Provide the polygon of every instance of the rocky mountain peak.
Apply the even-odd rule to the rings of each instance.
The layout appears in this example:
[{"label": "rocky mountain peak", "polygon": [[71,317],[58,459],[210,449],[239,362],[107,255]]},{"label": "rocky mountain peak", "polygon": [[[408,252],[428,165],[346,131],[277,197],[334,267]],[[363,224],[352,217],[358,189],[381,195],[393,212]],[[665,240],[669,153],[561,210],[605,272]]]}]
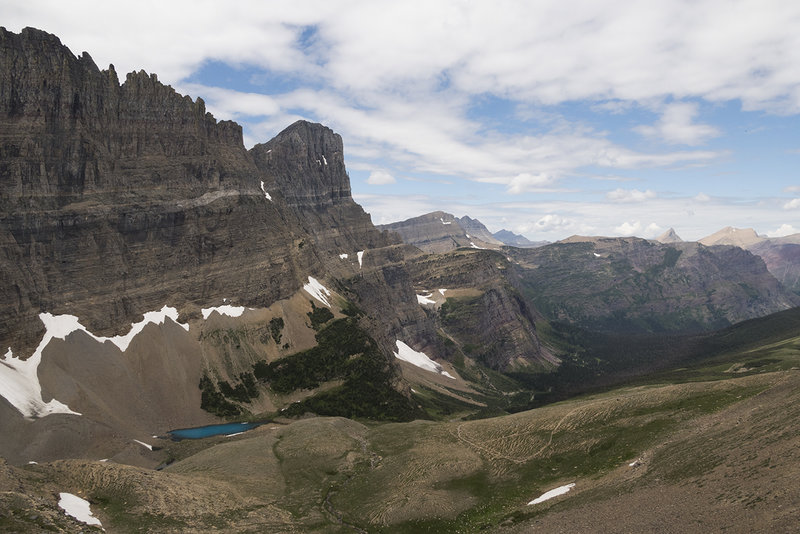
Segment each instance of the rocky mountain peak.
[{"label": "rocky mountain peak", "polygon": [[673,228],[669,228],[668,230],[655,239],[657,241],[665,244],[672,243],[678,243],[683,241],[678,235]]},{"label": "rocky mountain peak", "polygon": [[341,137],[326,126],[301,120],[292,124],[267,143],[255,145],[251,150],[255,163],[265,176],[271,179],[273,183],[282,193],[288,204],[297,207],[317,207],[331,203],[335,204],[351,199],[350,181],[345,168],[343,153],[343,143]]},{"label": "rocky mountain peak", "polygon": [[706,246],[719,245],[730,245],[739,246],[745,248],[765,239],[756,233],[754,229],[750,228],[741,229],[728,226],[709,236],[702,238],[698,242]]}]

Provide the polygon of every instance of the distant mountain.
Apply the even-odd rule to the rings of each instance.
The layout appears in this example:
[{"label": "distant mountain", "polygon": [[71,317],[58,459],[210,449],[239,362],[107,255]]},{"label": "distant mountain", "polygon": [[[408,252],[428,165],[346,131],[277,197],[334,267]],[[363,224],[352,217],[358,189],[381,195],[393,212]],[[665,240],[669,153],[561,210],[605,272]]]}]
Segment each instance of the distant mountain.
[{"label": "distant mountain", "polygon": [[720,245],[728,245],[737,246],[753,253],[761,257],[772,275],[776,278],[787,288],[796,293],[800,294],[800,233],[778,238],[771,238],[758,235],[752,228],[742,229],[727,227],[711,235],[703,238],[699,242],[707,246]]},{"label": "distant mountain", "polygon": [[531,248],[545,245],[550,242],[542,241],[534,242],[523,236],[504,229],[499,231],[494,233],[493,237],[507,245],[522,248]]},{"label": "distant mountain", "polygon": [[594,330],[627,332],[656,331],[696,331],[733,324],[751,317],[764,315],[800,305],[800,298],[780,285],[757,256],[736,246],[705,246],[689,242],[665,244],[638,238],[614,238],[573,236],[563,241],[534,249],[510,249],[505,252],[510,256],[535,308],[549,319],[571,322]]},{"label": "distant mountain", "polygon": [[484,225],[479,221],[466,216],[459,218],[443,211],[437,211],[399,222],[378,226],[379,229],[397,233],[405,243],[415,246],[426,252],[435,253],[445,252],[463,247],[489,249],[499,249],[504,243],[494,237]]},{"label": "distant mountain", "polygon": [[655,239],[657,241],[661,243],[667,244],[672,243],[679,243],[683,241],[677,234],[673,228],[669,228],[668,230]]},{"label": "distant mountain", "polygon": [[697,242],[707,246],[718,245],[729,245],[738,246],[744,248],[767,239],[766,237],[760,236],[752,228],[740,229],[728,226],[715,233],[701,239]]}]

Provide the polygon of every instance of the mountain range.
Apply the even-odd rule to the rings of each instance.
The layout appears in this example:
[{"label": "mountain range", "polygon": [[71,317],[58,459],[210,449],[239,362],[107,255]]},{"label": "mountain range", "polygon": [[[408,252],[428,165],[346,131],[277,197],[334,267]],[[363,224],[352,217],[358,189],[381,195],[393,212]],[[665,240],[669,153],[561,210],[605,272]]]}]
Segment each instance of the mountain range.
[{"label": "mountain range", "polygon": [[[267,142],[244,148],[241,126],[209,115],[202,100],[183,96],[142,70],[120,79],[112,66],[101,71],[87,52],[77,57],[53,35],[27,27],[18,35],[0,27],[0,295],[0,444],[0,529],[24,531],[92,529],[60,511],[58,494],[84,495],[109,531],[373,531],[523,530],[554,516],[530,512],[521,496],[583,476],[608,489],[652,470],[648,489],[667,491],[662,480],[687,480],[671,472],[669,454],[695,454],[697,428],[728,429],[721,442],[734,454],[735,419],[759,409],[758,394],[770,395],[784,411],[767,416],[772,426],[790,420],[796,395],[797,245],[791,238],[688,243],[668,234],[661,242],[634,238],[579,237],[542,245],[488,229],[475,219],[438,212],[378,228],[352,198],[342,138],[324,125],[298,120]],[[249,421],[261,426],[239,437],[175,442],[170,430],[231,421]],[[792,490],[756,507],[787,523],[777,510],[797,495]],[[748,459],[740,483],[762,489],[755,465]],[[776,434],[775,455],[791,449],[791,435]],[[677,380],[652,390],[631,380]],[[611,468],[628,461],[649,467],[622,473]],[[782,455],[776,464],[791,474],[798,466]]]}]

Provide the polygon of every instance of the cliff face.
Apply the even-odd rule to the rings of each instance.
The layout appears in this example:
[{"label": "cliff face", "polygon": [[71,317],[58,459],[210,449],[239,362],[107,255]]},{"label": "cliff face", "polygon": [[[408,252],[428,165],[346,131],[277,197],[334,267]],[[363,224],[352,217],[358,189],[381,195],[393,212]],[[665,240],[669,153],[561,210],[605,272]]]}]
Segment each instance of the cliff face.
[{"label": "cliff face", "polygon": [[52,35],[28,27],[18,35],[0,29],[0,122],[2,126],[3,186],[1,201],[4,212],[12,208],[59,208],[71,203],[92,200],[101,201],[110,194],[124,194],[131,198],[178,190],[190,195],[204,192],[210,187],[236,186],[246,182],[253,169],[242,143],[241,127],[231,122],[217,122],[205,109],[204,102],[179,95],[173,89],[158,82],[156,76],[143,72],[129,74],[121,86],[112,66],[101,72],[87,53],[77,58]]},{"label": "cliff face", "polygon": [[543,318],[529,304],[520,291],[520,282],[505,256],[493,251],[463,249],[443,254],[421,256],[409,262],[408,267],[417,286],[418,293],[434,293],[443,288],[446,300],[437,310],[435,317],[443,336],[452,340],[466,356],[496,370],[504,371],[531,365],[551,367],[559,361],[539,340],[535,322]]},{"label": "cliff face", "polygon": [[[200,409],[199,379],[206,374],[235,382],[258,361],[283,357],[314,345],[314,332],[306,325],[311,296],[301,289],[313,276],[369,314],[361,323],[379,343],[391,376],[398,378],[391,351],[398,340],[436,349],[434,326],[417,303],[404,260],[419,252],[373,226],[369,216],[352,200],[341,137],[322,125],[299,121],[272,140],[249,151],[242,144],[241,127],[229,121],[216,122],[200,101],[183,96],[144,72],[130,74],[121,85],[112,67],[102,72],[86,53],[76,58],[56,37],[30,28],[17,35],[0,28],[0,300],[0,360],[11,346],[14,358],[28,359],[44,336],[40,312],[75,315],[94,339],[78,333],[47,345],[30,383],[41,384],[42,402],[59,397],[82,413],[83,433],[66,436],[56,416],[27,420],[2,398],[0,454],[42,453],[42,458],[74,454],[89,442],[105,442],[112,435],[145,435],[147,428],[167,429],[203,423],[213,418]],[[168,305],[179,309],[179,322],[192,325],[190,332],[171,324],[146,329],[124,353],[96,337],[125,335],[144,314]],[[249,319],[206,319],[201,309],[225,304],[253,308]],[[21,381],[23,364],[16,360],[4,376]],[[285,329],[271,333],[268,321],[284,320]],[[258,409],[275,409],[266,399]]]},{"label": "cliff face", "polygon": [[[321,125],[299,121],[267,143],[247,152],[242,143],[241,128],[233,122],[218,122],[206,112],[202,100],[182,96],[144,72],[131,73],[121,85],[112,67],[101,72],[86,53],[76,58],[55,36],[29,28],[17,35],[0,28],[0,275],[0,297],[6,304],[0,311],[0,346],[30,350],[42,336],[38,312],[76,314],[91,331],[104,336],[123,332],[145,312],[170,304],[191,315],[202,305],[227,301],[248,306],[267,306],[298,291],[309,275],[349,276],[361,269],[355,253],[364,251],[365,262],[375,249],[397,242],[372,226],[369,216],[352,200],[344,163],[341,137]],[[404,298],[412,305],[413,293]]]}]

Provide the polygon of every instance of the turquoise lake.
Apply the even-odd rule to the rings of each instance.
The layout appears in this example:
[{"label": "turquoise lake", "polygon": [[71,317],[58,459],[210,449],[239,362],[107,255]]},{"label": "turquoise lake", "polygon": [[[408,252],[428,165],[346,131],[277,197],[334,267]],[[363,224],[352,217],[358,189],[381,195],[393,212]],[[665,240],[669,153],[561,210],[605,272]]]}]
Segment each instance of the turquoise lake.
[{"label": "turquoise lake", "polygon": [[171,438],[176,440],[189,439],[197,439],[219,435],[228,435],[246,431],[259,426],[259,423],[228,423],[224,424],[217,424],[198,427],[172,430],[168,432]]}]

